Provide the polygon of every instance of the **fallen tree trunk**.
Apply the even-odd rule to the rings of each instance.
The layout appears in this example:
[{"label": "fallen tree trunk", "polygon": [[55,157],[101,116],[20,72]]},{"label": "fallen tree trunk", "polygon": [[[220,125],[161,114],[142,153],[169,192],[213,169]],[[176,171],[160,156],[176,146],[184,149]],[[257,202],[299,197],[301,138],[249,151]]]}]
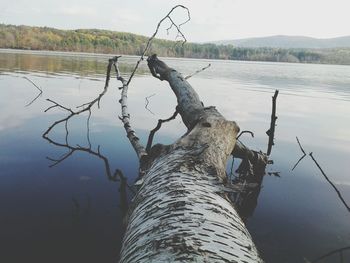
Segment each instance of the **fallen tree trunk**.
[{"label": "fallen tree trunk", "polygon": [[[147,154],[142,155],[140,162],[143,176],[136,182],[140,187],[130,207],[127,227],[123,241],[120,259],[122,263],[133,262],[262,262],[257,250],[248,231],[226,194],[234,189],[227,180],[226,171],[226,164],[229,157],[234,151],[237,135],[239,128],[235,122],[226,120],[214,107],[204,107],[197,94],[188,82],[175,70],[170,68],[154,55],[148,58],[148,64],[152,75],[169,83],[177,98],[177,110],[181,116],[184,123],[188,129],[187,133],[172,145],[154,145]],[[247,157],[253,165],[266,165],[266,159],[264,155],[239,146],[238,157],[243,158]]]}]

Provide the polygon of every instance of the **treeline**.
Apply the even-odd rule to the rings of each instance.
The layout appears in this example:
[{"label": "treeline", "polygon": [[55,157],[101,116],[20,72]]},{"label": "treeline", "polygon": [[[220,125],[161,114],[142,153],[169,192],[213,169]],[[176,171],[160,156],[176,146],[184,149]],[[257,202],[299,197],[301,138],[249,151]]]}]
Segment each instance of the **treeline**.
[{"label": "treeline", "polygon": [[[144,48],[148,38],[135,34],[94,29],[61,30],[45,27],[16,26],[10,25],[0,24],[0,48],[64,51],[106,53],[122,54],[129,55],[140,55]],[[186,43],[185,45],[177,44],[173,41],[157,39],[152,43],[151,52],[157,53],[159,56],[216,59],[256,61],[292,62],[311,63],[350,64],[350,48],[334,49],[290,49],[268,48],[243,48],[225,45]]]}]

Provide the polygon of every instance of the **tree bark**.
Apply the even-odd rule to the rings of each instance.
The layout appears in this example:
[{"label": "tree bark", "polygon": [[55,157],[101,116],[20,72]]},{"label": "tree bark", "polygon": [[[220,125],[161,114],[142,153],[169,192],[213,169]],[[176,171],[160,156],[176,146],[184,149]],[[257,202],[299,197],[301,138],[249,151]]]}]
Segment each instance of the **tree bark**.
[{"label": "tree bark", "polygon": [[[227,195],[232,189],[227,181],[226,170],[226,163],[234,149],[239,128],[235,122],[226,120],[214,107],[205,107],[194,90],[181,74],[170,68],[154,55],[148,58],[148,64],[152,75],[162,80],[168,81],[177,98],[177,109],[189,131],[172,145],[154,145],[146,157],[140,159],[141,165],[145,171],[137,183],[140,187],[133,201],[129,211],[128,223],[123,242],[121,253],[120,262],[263,262],[260,257],[249,233]],[[247,148],[242,155],[247,156],[251,154]]]}]

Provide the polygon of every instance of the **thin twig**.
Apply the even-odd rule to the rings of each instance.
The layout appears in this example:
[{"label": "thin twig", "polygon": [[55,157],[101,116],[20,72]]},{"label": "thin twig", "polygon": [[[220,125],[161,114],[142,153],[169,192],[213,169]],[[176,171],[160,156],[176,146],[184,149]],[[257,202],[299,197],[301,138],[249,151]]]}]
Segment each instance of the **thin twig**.
[{"label": "thin twig", "polygon": [[350,212],[350,208],[346,202],[343,198],[340,192],[337,188],[331,181],[327,176],[321,167],[313,156],[313,154],[312,152],[310,153],[309,154],[312,159],[323,175],[327,181],[334,189],[338,195],[339,198],[346,208],[347,208],[348,212]]},{"label": "thin twig", "polygon": [[254,133],[252,131],[246,130],[241,131],[240,133],[236,138],[237,141],[241,136],[242,135],[246,133],[249,133],[254,139]]},{"label": "thin twig", "polygon": [[201,72],[205,70],[211,66],[210,62],[208,65],[200,69],[189,75],[185,77],[186,80]]},{"label": "thin twig", "polygon": [[[178,32],[183,38],[183,44],[188,41],[187,40],[184,35],[181,31],[181,26],[187,23],[191,19],[189,9],[186,7],[182,5],[175,5],[168,13],[168,14],[159,21],[155,31],[152,36],[148,39],[146,46],[141,55],[135,66],[135,67],[130,76],[126,84],[127,85],[129,85],[140,64],[144,59],[144,57],[146,53],[149,49],[153,40],[156,36],[162,23],[166,20],[169,20],[173,26],[175,26]],[[171,15],[176,8],[182,8],[186,10],[187,11],[187,15],[188,17],[186,21],[178,25],[171,19]],[[171,26],[167,29],[167,33],[169,31],[172,26]]]},{"label": "thin twig", "polygon": [[152,146],[154,136],[156,132],[160,129],[162,124],[165,122],[169,122],[171,120],[175,119],[178,113],[179,113],[177,107],[176,109],[172,116],[168,118],[163,120],[161,119],[159,119],[156,127],[151,131],[149,135],[147,144],[146,148],[146,152],[149,153]]}]

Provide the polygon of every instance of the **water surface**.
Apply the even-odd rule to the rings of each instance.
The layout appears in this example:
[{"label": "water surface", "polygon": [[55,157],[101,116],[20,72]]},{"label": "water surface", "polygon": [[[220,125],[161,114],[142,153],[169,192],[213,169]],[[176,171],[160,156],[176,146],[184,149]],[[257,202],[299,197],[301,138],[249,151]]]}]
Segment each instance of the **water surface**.
[{"label": "water surface", "polygon": [[[265,133],[270,124],[271,98],[275,89],[279,89],[277,112],[278,117],[274,144],[271,157],[275,163],[267,167],[267,172],[279,172],[280,177],[265,175],[257,206],[247,221],[247,226],[266,262],[305,262],[304,259],[312,260],[335,249],[350,246],[350,214],[334,190],[308,155],[292,172],[292,167],[302,155],[295,137],[299,138],[306,153],[312,152],[326,173],[341,193],[345,201],[350,202],[350,66],[197,60],[191,59],[166,59],[168,65],[187,75],[211,63],[211,67],[191,78],[190,82],[198,93],[205,105],[215,105],[225,117],[236,121],[243,130],[253,131],[256,137],[243,136],[242,141],[253,149],[266,151],[268,139]],[[118,256],[123,229],[122,218],[123,205],[120,198],[120,183],[108,179],[103,160],[83,151],[76,151],[68,158],[52,167],[55,162],[46,158],[59,159],[69,150],[49,143],[40,136],[55,120],[66,116],[66,112],[56,108],[43,112],[53,104],[45,100],[49,98],[71,109],[95,98],[103,89],[108,56],[102,55],[41,52],[0,51],[0,210],[0,233],[0,262],[115,262]],[[90,142],[93,150],[98,151],[109,160],[110,170],[121,169],[131,185],[138,173],[137,158],[128,141],[118,116],[120,112],[118,83],[114,79],[107,94],[101,101],[100,109],[94,108],[90,122]],[[133,125],[141,139],[145,144],[150,129],[154,128],[158,119],[171,116],[176,105],[176,100],[167,84],[151,77],[146,66],[142,65],[132,82],[129,94],[129,105]],[[86,123],[87,114],[69,121],[69,145],[88,147]],[[166,123],[156,138],[158,142],[171,143],[186,131],[178,117],[174,122]],[[119,67],[126,76],[131,73],[136,57],[124,57]],[[65,142],[65,130],[62,124],[50,134],[58,142]],[[36,97],[38,91],[24,76],[42,88],[43,94],[30,105],[26,106]],[[318,262],[339,262],[339,253]],[[343,255],[345,260],[350,260],[350,253],[345,251]],[[149,110],[145,109],[146,97],[149,101]]]}]

